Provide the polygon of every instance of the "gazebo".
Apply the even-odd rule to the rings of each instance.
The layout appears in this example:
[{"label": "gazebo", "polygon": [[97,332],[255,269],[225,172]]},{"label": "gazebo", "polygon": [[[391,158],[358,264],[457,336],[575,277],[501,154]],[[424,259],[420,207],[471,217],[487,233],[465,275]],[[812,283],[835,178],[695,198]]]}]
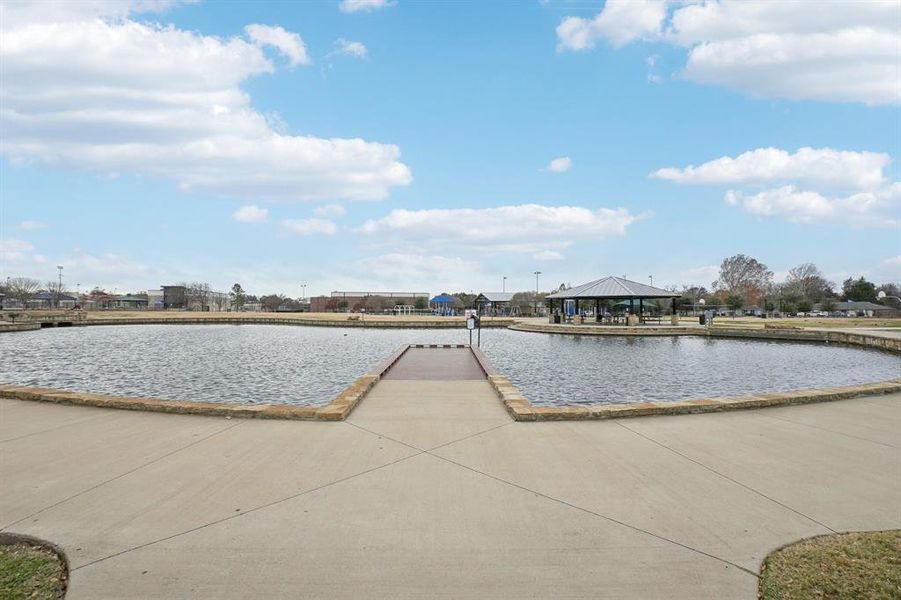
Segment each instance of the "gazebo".
[{"label": "gazebo", "polygon": [[430,299],[430,306],[437,314],[445,316],[454,314],[453,308],[457,299],[453,296],[446,294],[440,294]]},{"label": "gazebo", "polygon": [[[676,313],[676,300],[680,294],[641,283],[614,276],[610,276],[561,291],[546,296],[551,314],[551,322],[560,322],[565,313],[564,308],[567,300],[573,300],[578,321],[581,322],[580,304],[594,300],[596,321],[601,322],[601,312],[600,307],[601,301],[611,300],[628,301],[628,315],[626,319],[627,325],[645,321],[644,308],[644,301],[654,299],[672,299],[674,317]],[[555,314],[554,307],[555,301],[559,301],[560,312]],[[638,316],[634,311],[638,304]]]},{"label": "gazebo", "polygon": [[513,296],[513,292],[482,292],[475,298],[474,303],[480,314],[486,314],[490,313],[496,315],[499,313],[509,313]]}]

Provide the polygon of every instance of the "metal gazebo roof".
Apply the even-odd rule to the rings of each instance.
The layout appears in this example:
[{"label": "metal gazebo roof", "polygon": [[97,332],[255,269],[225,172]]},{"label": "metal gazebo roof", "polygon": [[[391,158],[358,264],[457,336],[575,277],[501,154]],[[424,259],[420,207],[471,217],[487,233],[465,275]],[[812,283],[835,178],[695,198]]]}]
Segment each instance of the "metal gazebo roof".
[{"label": "metal gazebo roof", "polygon": [[548,295],[546,299],[608,299],[623,298],[627,299],[634,298],[677,298],[681,294],[614,276],[610,276]]}]

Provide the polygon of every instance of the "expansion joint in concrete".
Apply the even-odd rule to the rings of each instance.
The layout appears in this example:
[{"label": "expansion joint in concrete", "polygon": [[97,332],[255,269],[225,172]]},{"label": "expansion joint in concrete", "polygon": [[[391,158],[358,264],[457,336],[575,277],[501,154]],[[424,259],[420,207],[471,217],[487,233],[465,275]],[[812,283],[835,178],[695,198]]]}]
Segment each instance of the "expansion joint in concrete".
[{"label": "expansion joint in concrete", "polygon": [[836,530],[806,514],[769,496],[764,493],[713,468],[683,453],[629,427],[621,422],[617,422],[617,424],[634,434],[690,462],[700,467],[773,503],[827,530],[832,533],[838,533]]},{"label": "expansion joint in concrete", "polygon": [[155,458],[145,462],[131,469],[103,481],[31,513],[11,523],[0,528],[1,532],[19,523],[34,517],[39,514],[63,504],[106,485],[129,475],[149,466],[204,442],[220,434],[228,431],[236,427],[242,423],[238,422],[230,425]]}]

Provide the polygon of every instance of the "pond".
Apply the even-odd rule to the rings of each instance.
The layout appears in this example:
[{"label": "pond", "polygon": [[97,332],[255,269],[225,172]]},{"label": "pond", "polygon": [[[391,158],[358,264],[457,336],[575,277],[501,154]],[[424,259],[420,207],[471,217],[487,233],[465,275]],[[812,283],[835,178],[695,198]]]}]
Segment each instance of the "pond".
[{"label": "pond", "polygon": [[[258,404],[323,405],[404,343],[467,343],[466,330],[376,329],[257,325],[132,325],[64,328],[0,335],[0,382],[130,396],[149,396],[167,399]],[[482,331],[482,348],[499,371],[508,376],[533,403],[541,405],[667,401],[852,385],[895,378],[901,376],[901,358],[886,353],[855,348],[799,343],[681,337],[582,337],[488,329]]]}]

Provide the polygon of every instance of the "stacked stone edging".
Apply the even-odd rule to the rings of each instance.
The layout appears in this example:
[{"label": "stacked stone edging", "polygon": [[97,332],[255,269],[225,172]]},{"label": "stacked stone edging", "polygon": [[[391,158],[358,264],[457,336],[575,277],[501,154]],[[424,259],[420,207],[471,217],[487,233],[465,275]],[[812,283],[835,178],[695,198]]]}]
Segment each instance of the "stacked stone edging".
[{"label": "stacked stone edging", "polygon": [[[154,324],[169,325],[188,324],[192,325],[215,324],[257,324],[328,327],[347,327],[401,329],[435,329],[454,328],[465,329],[464,321],[448,321],[442,320],[416,321],[400,320],[396,321],[384,320],[364,320],[323,319],[247,317],[236,318],[222,317],[211,317],[209,318],[139,318],[117,319],[90,319],[72,322],[76,326],[115,325],[131,325]],[[515,322],[511,319],[483,320],[483,326],[487,328],[506,328]]]},{"label": "stacked stone edging", "polygon": [[518,323],[508,328],[512,330],[528,332],[574,335],[621,336],[693,336],[726,338],[816,342],[821,343],[834,343],[887,351],[901,355],[901,338],[893,338],[861,333],[827,330],[816,330],[793,328],[767,328],[761,329],[714,327],[707,328],[678,326],[601,328],[594,326],[535,324]]},{"label": "stacked stone edging", "polygon": [[27,331],[36,330],[41,328],[40,322],[27,321],[23,322],[0,322],[0,333],[9,332]]},{"label": "stacked stone edging", "polygon": [[384,373],[409,349],[410,345],[404,345],[372,370],[357,379],[330,402],[322,406],[272,405],[267,404],[255,405],[193,401],[180,401],[149,397],[137,397],[121,396],[7,384],[0,386],[0,398],[55,403],[59,404],[169,413],[242,418],[259,418],[301,420],[334,421],[344,420],[379,380]]},{"label": "stacked stone edging", "polygon": [[499,375],[489,377],[489,381],[513,418],[518,421],[576,420],[622,418],[655,415],[671,415],[716,412],[731,410],[770,407],[832,401],[858,397],[901,392],[901,379],[853,386],[722,398],[713,398],[668,402],[642,402],[618,404],[575,405],[553,406],[537,406],[530,403],[506,377]]}]

